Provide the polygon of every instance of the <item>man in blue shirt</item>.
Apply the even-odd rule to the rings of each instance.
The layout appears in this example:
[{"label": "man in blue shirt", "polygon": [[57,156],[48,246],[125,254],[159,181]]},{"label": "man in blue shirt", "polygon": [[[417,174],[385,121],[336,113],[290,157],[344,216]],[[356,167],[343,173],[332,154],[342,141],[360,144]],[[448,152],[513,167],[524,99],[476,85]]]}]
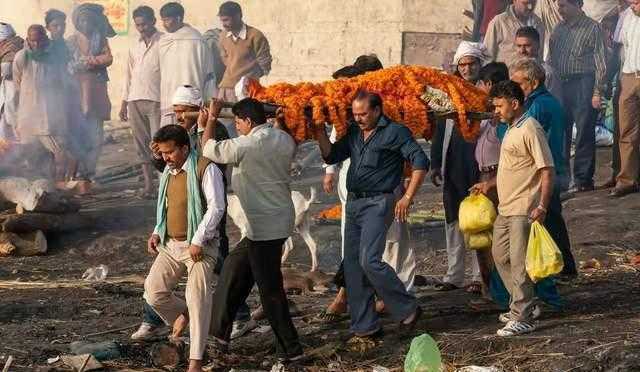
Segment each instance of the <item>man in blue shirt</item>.
[{"label": "man in blue shirt", "polygon": [[[347,177],[347,190],[344,267],[352,330],[355,334],[356,339],[370,339],[379,336],[382,330],[374,304],[375,294],[383,300],[386,308],[393,319],[400,322],[400,331],[412,331],[422,312],[414,296],[406,291],[405,287],[393,269],[382,261],[387,230],[394,217],[402,221],[406,220],[409,207],[424,178],[429,167],[428,158],[412,136],[408,128],[393,122],[382,113],[382,98],[378,94],[361,91],[353,101],[352,110],[354,121],[348,128],[347,134],[332,145],[323,126],[314,126],[314,133],[320,147],[323,158],[327,164],[334,164],[350,158],[351,162]],[[404,161],[410,162],[413,169],[410,182],[403,197],[397,202],[393,192],[402,180]]]},{"label": "man in blue shirt", "polygon": [[545,71],[543,66],[534,59],[524,59],[516,62],[511,68],[511,79],[520,85],[526,96],[525,107],[529,116],[535,118],[542,126],[546,134],[553,158],[556,174],[556,183],[546,219],[544,224],[563,254],[564,266],[561,276],[569,278],[577,276],[575,261],[570,249],[570,242],[565,222],[562,216],[562,206],[559,193],[567,188],[569,179],[564,156],[566,115],[560,103],[545,87]]}]

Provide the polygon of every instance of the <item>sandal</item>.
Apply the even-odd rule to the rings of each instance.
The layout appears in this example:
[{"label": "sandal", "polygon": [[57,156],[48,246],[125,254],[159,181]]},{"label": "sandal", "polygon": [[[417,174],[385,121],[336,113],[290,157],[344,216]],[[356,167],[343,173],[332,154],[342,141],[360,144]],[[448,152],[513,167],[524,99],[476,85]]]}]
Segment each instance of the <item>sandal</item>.
[{"label": "sandal", "polygon": [[380,345],[382,343],[383,331],[381,327],[379,330],[372,334],[364,336],[355,335],[348,340],[346,344],[348,350],[352,352],[364,353],[373,349]]},{"label": "sandal", "polygon": [[472,294],[481,294],[482,292],[482,284],[478,282],[473,282],[465,287],[465,292]]},{"label": "sandal", "polygon": [[441,292],[445,292],[459,289],[459,287],[447,282],[442,282],[440,283],[435,285],[434,288],[437,291]]},{"label": "sandal", "polygon": [[311,320],[311,323],[322,323],[326,324],[337,323],[342,321],[346,319],[346,315],[344,314],[332,313],[328,312],[325,308],[325,310],[323,310]]}]

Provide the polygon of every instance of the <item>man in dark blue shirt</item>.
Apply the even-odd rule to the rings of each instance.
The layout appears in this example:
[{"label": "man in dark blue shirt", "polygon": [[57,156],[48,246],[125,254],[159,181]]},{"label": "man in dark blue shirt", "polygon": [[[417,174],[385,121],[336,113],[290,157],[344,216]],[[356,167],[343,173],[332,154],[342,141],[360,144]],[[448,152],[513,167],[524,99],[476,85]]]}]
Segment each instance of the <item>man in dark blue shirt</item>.
[{"label": "man in dark blue shirt", "polygon": [[[350,158],[351,162],[347,177],[347,191],[344,266],[352,330],[358,338],[374,338],[382,332],[374,305],[374,293],[381,298],[393,319],[400,322],[400,331],[408,331],[413,329],[422,312],[412,294],[408,293],[393,269],[382,261],[387,230],[394,217],[405,222],[410,204],[423,181],[429,166],[428,158],[412,136],[408,128],[393,122],[382,113],[382,101],[379,95],[361,91],[353,101],[352,110],[355,123],[350,126],[345,136],[332,145],[323,127],[315,127],[314,131],[326,164],[334,164]],[[404,161],[410,162],[413,169],[410,182],[403,197],[397,203],[393,192],[402,180]]]}]

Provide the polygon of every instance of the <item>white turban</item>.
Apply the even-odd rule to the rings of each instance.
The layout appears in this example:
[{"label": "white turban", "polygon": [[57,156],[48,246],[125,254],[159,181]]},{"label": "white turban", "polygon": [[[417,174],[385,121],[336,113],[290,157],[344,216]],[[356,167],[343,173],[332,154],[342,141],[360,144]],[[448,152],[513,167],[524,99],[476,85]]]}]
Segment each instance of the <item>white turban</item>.
[{"label": "white turban", "polygon": [[488,54],[485,45],[482,43],[476,42],[462,41],[459,46],[454,56],[453,63],[454,65],[458,65],[460,60],[464,57],[472,56],[479,59],[482,65],[483,65],[488,58]]},{"label": "white turban", "polygon": [[0,22],[0,41],[4,41],[4,40],[9,38],[15,36],[15,31],[11,25],[9,24]]},{"label": "white turban", "polygon": [[197,88],[189,85],[184,85],[177,88],[172,100],[172,105],[181,105],[194,106],[201,107],[203,102],[201,91]]}]

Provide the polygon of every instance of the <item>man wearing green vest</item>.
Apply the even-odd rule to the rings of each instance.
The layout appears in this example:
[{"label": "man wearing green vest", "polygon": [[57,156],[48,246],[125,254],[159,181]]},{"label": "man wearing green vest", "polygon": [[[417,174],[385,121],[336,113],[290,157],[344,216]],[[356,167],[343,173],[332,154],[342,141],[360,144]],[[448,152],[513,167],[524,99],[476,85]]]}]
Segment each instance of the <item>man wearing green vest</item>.
[{"label": "man wearing green vest", "polygon": [[[160,129],[153,138],[166,164],[159,185],[156,228],[148,241],[148,249],[156,258],[145,281],[144,298],[167,325],[176,324],[173,331],[180,330],[182,325],[189,321],[190,337],[190,355],[189,372],[202,371],[202,363],[210,322],[213,290],[212,286],[219,236],[218,225],[224,214],[226,204],[222,172],[209,160],[198,155],[192,148],[187,130],[177,125],[168,125]],[[185,272],[188,276],[184,301],[172,293]],[[174,332],[174,337],[180,336]]]}]

